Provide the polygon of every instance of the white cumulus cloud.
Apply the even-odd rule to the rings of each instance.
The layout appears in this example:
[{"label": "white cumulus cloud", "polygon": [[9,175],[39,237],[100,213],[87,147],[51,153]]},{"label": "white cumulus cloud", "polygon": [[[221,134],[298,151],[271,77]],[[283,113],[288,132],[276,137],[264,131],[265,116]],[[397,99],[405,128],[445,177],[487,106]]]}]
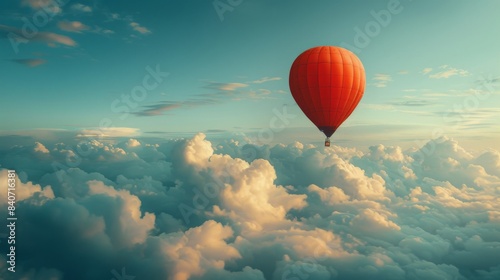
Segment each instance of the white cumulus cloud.
[{"label": "white cumulus cloud", "polygon": [[[22,219],[17,228],[18,249],[25,253],[15,262],[20,276],[29,279],[110,279],[123,268],[136,279],[463,279],[496,279],[500,277],[500,153],[492,149],[476,154],[461,147],[458,141],[447,137],[430,140],[421,147],[405,151],[397,146],[374,145],[366,150],[334,146],[327,149],[297,142],[288,145],[258,146],[245,143],[244,137],[214,143],[200,133],[188,139],[160,140],[131,136],[136,130],[118,129],[107,134],[122,136],[121,140],[109,137],[99,140],[77,141],[69,139],[35,140],[26,144],[0,144],[0,181],[8,182],[8,169],[16,169],[16,211]],[[0,195],[0,215],[7,215],[7,185],[3,183]],[[4,264],[7,251],[3,250],[0,259]],[[88,130],[81,134],[95,135],[96,131]],[[0,274],[8,273],[3,264]]]}]

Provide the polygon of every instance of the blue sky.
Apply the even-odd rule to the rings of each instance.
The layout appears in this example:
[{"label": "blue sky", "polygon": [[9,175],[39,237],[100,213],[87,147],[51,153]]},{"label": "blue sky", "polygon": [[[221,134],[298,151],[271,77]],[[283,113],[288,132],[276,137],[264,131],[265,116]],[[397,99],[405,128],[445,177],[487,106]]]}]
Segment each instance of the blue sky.
[{"label": "blue sky", "polygon": [[[5,1],[1,4],[0,47],[3,60],[0,84],[2,99],[0,110],[8,120],[0,124],[2,134],[41,134],[40,130],[75,131],[98,129],[103,119],[110,120],[112,127],[123,128],[138,137],[183,135],[188,136],[202,131],[213,137],[242,133],[259,140],[258,131],[269,128],[269,122],[274,117],[273,109],[286,110],[297,117],[291,119],[284,130],[274,133],[273,142],[302,142],[321,143],[322,135],[299,110],[288,90],[288,70],[296,56],[306,49],[319,45],[335,45],[348,46],[359,56],[366,69],[367,85],[364,97],[356,110],[333,137],[346,146],[363,146],[375,143],[396,144],[408,147],[416,145],[415,140],[432,138],[433,131],[461,139],[463,144],[479,150],[490,147],[498,148],[500,104],[498,85],[500,58],[500,40],[493,32],[500,22],[496,13],[500,7],[499,1],[484,1],[477,3],[470,1],[394,1],[397,12],[381,25],[372,14],[387,10],[392,1],[316,1],[313,5],[304,1],[233,1],[234,6],[224,1],[149,1],[140,3],[135,1],[67,1],[58,8],[40,15],[39,5],[45,0]],[[123,115],[123,95],[130,96],[133,89],[141,85],[148,66],[169,73],[144,99],[126,106],[132,114]],[[33,38],[13,45],[11,33],[21,36],[28,21],[39,29]],[[357,35],[371,25],[368,44],[356,45]],[[51,19],[44,23],[42,15]]]},{"label": "blue sky", "polygon": [[[100,1],[19,0],[0,2],[0,183],[0,204],[0,217],[16,216],[16,231],[0,225],[0,279],[193,279],[322,279],[500,279],[500,81],[499,1],[356,1],[250,0]],[[331,147],[323,147],[324,135],[303,115],[287,89],[290,64],[303,50],[320,45],[344,46],[357,54],[364,65],[367,84],[365,94],[354,114],[333,134]],[[9,242],[15,234],[15,249]],[[15,214],[11,209],[15,192]]]}]

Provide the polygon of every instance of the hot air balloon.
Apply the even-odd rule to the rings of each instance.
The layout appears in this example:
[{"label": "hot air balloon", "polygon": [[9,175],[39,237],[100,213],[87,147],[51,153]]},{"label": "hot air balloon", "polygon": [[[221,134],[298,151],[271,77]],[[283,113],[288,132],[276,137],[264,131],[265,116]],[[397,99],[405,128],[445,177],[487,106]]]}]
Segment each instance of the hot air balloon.
[{"label": "hot air balloon", "polygon": [[293,97],[298,105],[304,113],[326,136],[325,146],[330,146],[330,137],[351,114],[358,104],[363,96],[365,85],[365,74],[363,65],[357,56],[348,50],[340,47],[332,46],[318,46],[305,51],[298,56],[293,63],[290,70],[289,81],[289,86]]}]

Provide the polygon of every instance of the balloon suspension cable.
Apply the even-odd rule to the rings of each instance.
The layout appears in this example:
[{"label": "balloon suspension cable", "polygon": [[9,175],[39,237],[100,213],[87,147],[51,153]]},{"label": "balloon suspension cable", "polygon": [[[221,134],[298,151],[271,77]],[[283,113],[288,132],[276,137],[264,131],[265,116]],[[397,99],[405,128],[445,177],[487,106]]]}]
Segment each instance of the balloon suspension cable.
[{"label": "balloon suspension cable", "polygon": [[325,140],[325,147],[330,147],[330,139],[328,136]]}]

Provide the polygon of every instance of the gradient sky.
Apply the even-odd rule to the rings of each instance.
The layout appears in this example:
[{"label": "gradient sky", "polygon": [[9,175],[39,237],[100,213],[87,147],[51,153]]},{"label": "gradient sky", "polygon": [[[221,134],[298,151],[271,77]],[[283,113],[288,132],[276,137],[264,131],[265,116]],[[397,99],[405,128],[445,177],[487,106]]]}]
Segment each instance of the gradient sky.
[{"label": "gradient sky", "polygon": [[[97,129],[104,118],[108,119],[117,130],[131,131],[138,137],[180,135],[194,135],[197,131],[213,136],[238,133],[258,135],[258,131],[268,128],[274,109],[282,110],[285,104],[289,113],[297,115],[284,130],[274,135],[273,141],[286,142],[300,141],[319,143],[324,138],[295,105],[288,88],[289,67],[297,55],[308,48],[319,45],[342,45],[356,52],[366,68],[367,85],[364,97],[356,110],[333,137],[334,141],[349,146],[362,146],[375,143],[397,144],[408,147],[433,137],[433,131],[460,139],[462,144],[479,150],[490,147],[498,148],[500,104],[498,85],[500,58],[500,40],[494,31],[500,25],[498,1],[401,1],[396,15],[372,34],[367,45],[355,44],[358,31],[375,22],[373,14],[387,9],[388,1],[315,1],[313,5],[305,1],[245,1],[219,14],[212,1],[69,1],[53,13],[32,39],[13,47],[9,34],[19,34],[26,21],[33,22],[40,0],[2,1],[0,5],[0,52],[2,57],[0,81],[1,111],[5,120],[0,125],[3,134],[41,134],[41,130],[74,131]],[[125,115],[111,104],[122,106],[121,95],[130,95],[133,88],[141,84],[149,66],[170,74],[131,110],[132,114]],[[474,89],[479,90],[480,99],[474,95]]]},{"label": "gradient sky", "polygon": [[[0,279],[93,280],[97,279],[204,280],[363,279],[491,280],[500,278],[500,40],[498,36],[500,1],[422,1],[400,0],[356,1],[252,0],[93,1],[67,0],[59,6],[49,4],[60,0],[19,0],[0,3],[0,183],[0,190],[0,217],[16,216],[16,273],[10,271],[12,228],[0,225]],[[365,66],[367,82],[365,95],[349,119],[333,134],[331,147],[323,147],[324,135],[302,114],[288,90],[288,73],[293,60],[304,50],[319,45],[339,45],[356,53]],[[133,97],[143,86],[149,89],[138,99]],[[15,212],[11,209],[15,192]]]}]

